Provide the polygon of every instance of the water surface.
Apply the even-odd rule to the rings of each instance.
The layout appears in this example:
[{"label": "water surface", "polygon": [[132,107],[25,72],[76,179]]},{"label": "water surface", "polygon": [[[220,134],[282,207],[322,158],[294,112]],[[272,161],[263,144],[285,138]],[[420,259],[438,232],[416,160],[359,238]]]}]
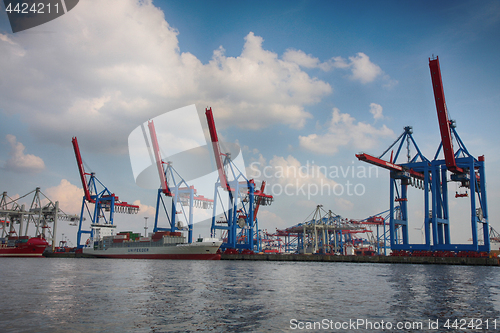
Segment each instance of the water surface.
[{"label": "water surface", "polygon": [[[500,267],[494,267],[301,262],[201,261],[44,258],[1,258],[0,263],[1,300],[0,305],[0,332],[192,332],[201,331],[224,332],[275,332],[306,331],[307,325],[322,324],[311,331],[364,332],[382,331],[389,332],[428,332],[429,321],[439,321],[439,332],[446,331],[443,325],[447,319],[488,319],[490,324],[488,331],[483,323],[482,330],[465,330],[479,332],[492,331],[493,320],[497,319],[500,332]],[[358,320],[372,323],[375,327],[361,326],[335,329],[335,325]],[[422,323],[422,330],[418,327],[396,329],[396,323]],[[382,322],[394,325],[391,329],[379,326]],[[453,332],[466,331],[457,329]]]}]

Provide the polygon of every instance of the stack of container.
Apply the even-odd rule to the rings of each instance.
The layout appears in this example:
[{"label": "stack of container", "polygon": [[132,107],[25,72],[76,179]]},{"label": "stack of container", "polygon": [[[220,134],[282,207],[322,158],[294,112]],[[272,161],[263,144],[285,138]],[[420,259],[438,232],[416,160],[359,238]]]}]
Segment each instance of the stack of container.
[{"label": "stack of container", "polygon": [[113,243],[123,243],[124,241],[128,241],[130,239],[130,235],[127,233],[120,233],[113,237]]},{"label": "stack of container", "polygon": [[[116,235],[119,236],[128,235],[128,236],[127,240],[134,241],[140,238],[141,236],[141,234],[139,233],[134,233],[131,231],[127,231],[123,232],[120,232]],[[115,237],[116,239],[116,236]]]},{"label": "stack of container", "polygon": [[178,244],[185,243],[185,237],[182,236],[182,233],[178,232],[178,233],[176,232],[174,236],[172,232],[171,235],[171,236],[163,238],[163,243],[166,244]]},{"label": "stack of container", "polygon": [[162,239],[165,236],[170,236],[171,232],[169,231],[158,231],[160,232],[155,232],[152,236],[152,240],[154,241],[158,241]]},{"label": "stack of container", "polygon": [[7,246],[10,247],[16,246],[16,244],[29,242],[28,241],[30,237],[28,236],[9,236],[7,239]]}]

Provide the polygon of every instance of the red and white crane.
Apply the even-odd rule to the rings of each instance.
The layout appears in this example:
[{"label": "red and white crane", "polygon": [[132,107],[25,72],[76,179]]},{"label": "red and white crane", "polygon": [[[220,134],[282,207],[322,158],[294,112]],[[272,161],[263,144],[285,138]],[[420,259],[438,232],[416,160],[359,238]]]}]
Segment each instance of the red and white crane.
[{"label": "red and white crane", "polygon": [[213,116],[212,108],[206,108],[206,116],[213,149],[215,157],[216,165],[218,170],[220,182],[221,182],[221,187],[225,190],[229,191],[231,194],[231,189],[228,183],[227,176],[225,171],[224,166],[223,156],[227,156],[221,152],[221,151],[218,137]]},{"label": "red and white crane", "polygon": [[[79,229],[77,235],[77,247],[82,249],[81,239],[83,234],[89,234],[93,239],[96,228],[114,228],[113,222],[114,218],[114,213],[121,213],[134,214],[139,211],[139,206],[119,201],[119,197],[109,191],[107,187],[96,178],[95,173],[86,173],[84,167],[77,138],[73,136],[72,142],[84,193],[80,218]],[[83,215],[86,207],[91,221],[92,230],[83,230],[82,227],[83,222],[85,219]],[[94,209],[89,209],[87,203],[94,204]],[[100,220],[104,220],[103,224]]]},{"label": "red and white crane", "polygon": [[[192,243],[193,223],[193,207],[207,209],[212,207],[213,200],[209,199],[197,194],[196,189],[188,184],[173,167],[171,162],[164,162],[161,155],[158,139],[153,120],[147,122],[154,153],[155,160],[161,184],[161,188],[158,193],[155,217],[154,232],[166,230],[173,232],[182,228],[176,224],[177,214],[183,214],[188,224],[188,242]],[[170,228],[165,229],[158,226],[160,211],[160,207],[163,207],[170,224]],[[162,194],[172,199],[170,215],[163,202]],[[184,210],[184,206],[188,206],[188,210]],[[177,204],[181,204],[179,208]]]},{"label": "red and white crane", "polygon": [[[230,158],[230,155],[222,153],[219,142],[212,110],[211,108],[206,108],[205,112],[219,177],[219,183],[216,184],[216,188],[214,202],[214,211],[212,219],[212,236],[218,228],[227,231],[227,238],[221,246],[221,250],[235,251],[239,250],[248,251],[253,251],[256,244],[259,248],[259,241],[254,242],[254,237],[258,237],[258,224],[256,216],[261,205],[270,205],[273,200],[273,196],[264,194],[265,182],[261,185],[261,190],[255,190],[255,181],[252,179],[248,180],[239,170]],[[217,187],[220,185],[222,189],[228,192],[229,197],[228,210],[224,211],[225,219],[223,224],[227,223],[227,226],[215,221],[217,214],[216,210],[217,206],[216,201],[218,193]],[[231,179],[227,176],[225,166],[231,166],[227,169],[231,171]]]},{"label": "red and white crane", "polygon": [[155,129],[153,121],[148,121],[148,126],[150,134],[154,152],[155,159],[160,180],[162,191],[165,195],[171,197],[172,194],[168,186],[164,168],[163,165],[164,162],[162,160]]}]

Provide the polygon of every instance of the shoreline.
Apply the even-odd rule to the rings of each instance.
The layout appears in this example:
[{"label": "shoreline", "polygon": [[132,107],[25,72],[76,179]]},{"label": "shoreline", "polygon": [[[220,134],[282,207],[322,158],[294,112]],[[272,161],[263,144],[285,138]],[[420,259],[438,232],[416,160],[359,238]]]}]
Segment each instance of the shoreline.
[{"label": "shoreline", "polygon": [[[484,258],[462,257],[415,257],[393,256],[361,256],[331,255],[277,254],[221,254],[221,260],[238,260],[261,261],[285,261],[308,262],[331,262],[364,263],[399,264],[426,264],[449,265],[489,266],[500,266],[500,258]],[[53,258],[93,258],[92,256],[81,254],[75,254],[74,252],[60,253],[44,253],[44,257]]]}]

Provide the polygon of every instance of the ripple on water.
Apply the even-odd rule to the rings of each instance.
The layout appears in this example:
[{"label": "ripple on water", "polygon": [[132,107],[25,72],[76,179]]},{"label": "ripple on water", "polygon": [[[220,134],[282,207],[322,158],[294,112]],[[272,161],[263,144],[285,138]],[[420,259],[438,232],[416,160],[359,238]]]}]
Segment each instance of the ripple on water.
[{"label": "ripple on water", "polygon": [[201,331],[222,332],[277,332],[290,331],[290,319],[313,323],[325,319],[338,322],[360,319],[375,321],[423,321],[452,318],[467,318],[500,319],[500,286],[497,267],[331,263],[216,261],[162,261],[146,260],[52,259],[3,258],[0,262],[0,280],[3,284],[0,323],[3,332],[31,331],[42,332],[187,332]]}]

